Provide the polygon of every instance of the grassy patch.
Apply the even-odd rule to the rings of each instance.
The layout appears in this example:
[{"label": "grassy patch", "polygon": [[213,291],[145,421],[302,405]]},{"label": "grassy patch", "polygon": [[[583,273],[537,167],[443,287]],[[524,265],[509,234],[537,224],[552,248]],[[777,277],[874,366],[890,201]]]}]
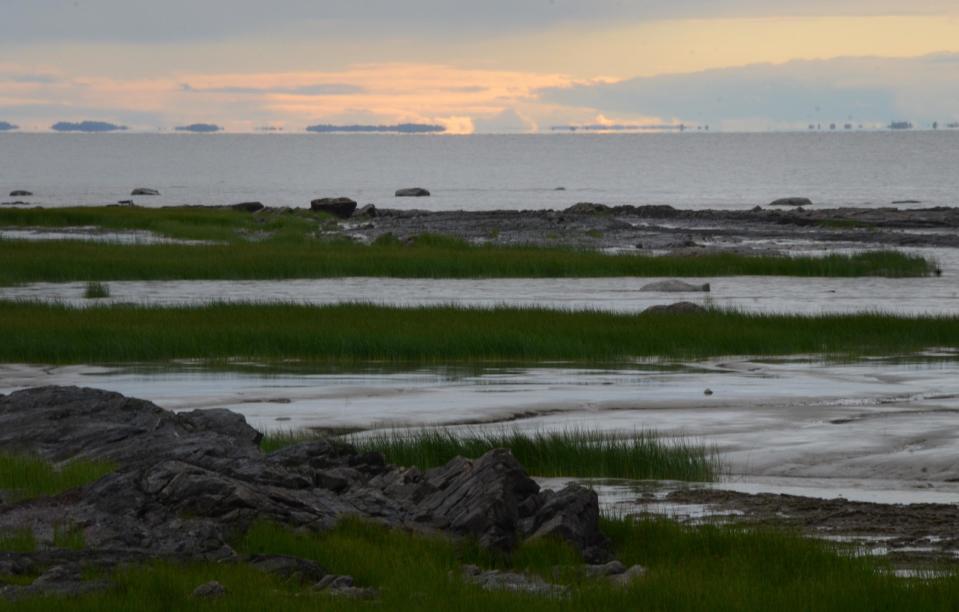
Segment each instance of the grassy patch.
[{"label": "grassy patch", "polygon": [[707,254],[696,256],[653,256],[642,254],[611,255],[589,250],[524,246],[469,245],[458,239],[425,234],[407,243],[384,237],[369,247],[342,240],[299,239],[207,245],[129,245],[59,240],[55,246],[39,241],[0,241],[0,285],[33,282],[206,279],[215,280],[368,277],[427,278],[569,278],[600,277],[694,277],[756,275],[819,277],[847,277],[870,276],[907,277],[931,275],[936,265],[922,257],[893,251],[830,255],[819,257],[753,256],[734,254]]},{"label": "grassy patch", "polygon": [[[333,599],[294,582],[283,581],[239,564],[151,565],[120,570],[115,577],[117,584],[111,591],[55,602],[46,598],[0,603],[0,608],[22,611],[57,609],[101,611],[120,610],[154,611],[205,608],[225,610],[374,610],[547,611],[618,610],[745,611],[952,610],[959,599],[959,577],[924,580],[896,578],[885,572],[881,560],[841,557],[829,545],[790,534],[712,526],[683,527],[667,521],[618,521],[605,521],[604,528],[613,538],[618,557],[627,564],[640,563],[650,568],[647,576],[626,590],[571,572],[554,572],[556,566],[567,567],[577,561],[567,547],[544,541],[522,547],[511,557],[492,556],[467,542],[453,542],[347,520],[331,532],[315,535],[296,534],[272,525],[257,525],[235,546],[240,553],[286,554],[315,560],[333,573],[352,575],[360,585],[378,587],[382,599],[370,602]],[[554,599],[482,590],[459,579],[458,572],[463,563],[532,572],[571,586],[570,597]],[[229,591],[224,599],[200,604],[189,597],[195,587],[209,580],[219,580]]]},{"label": "grassy patch", "polygon": [[[425,429],[413,431],[398,430],[370,435],[349,436],[347,440],[362,452],[382,452],[390,463],[426,469],[443,465],[457,456],[476,458],[495,448],[508,448],[530,474],[538,476],[556,476],[639,479],[662,479],[705,482],[714,480],[721,472],[718,457],[704,448],[681,442],[665,442],[654,432],[642,432],[630,435],[591,431],[542,432],[526,433],[515,431],[479,431],[461,434],[441,429]],[[263,447],[273,449],[302,440],[307,436],[298,436],[294,433],[266,434]]]},{"label": "grassy patch", "polygon": [[44,496],[51,496],[95,481],[114,470],[115,466],[108,462],[100,461],[74,460],[59,466],[37,457],[24,455],[13,455],[0,453],[0,489],[11,493],[14,499],[21,500]]},{"label": "grassy patch", "polygon": [[207,207],[177,207],[153,208],[121,207],[67,207],[44,209],[32,208],[0,209],[0,226],[51,228],[78,227],[95,227],[105,230],[139,230],[150,231],[169,238],[196,240],[238,241],[251,232],[266,232],[285,239],[301,238],[330,221],[328,216],[304,210],[261,216],[232,210]]},{"label": "grassy patch", "polygon": [[52,543],[54,547],[62,549],[75,550],[83,550],[85,547],[85,539],[83,530],[75,525],[55,525]]},{"label": "grassy patch", "polygon": [[400,363],[473,362],[527,362],[557,360],[581,362],[618,362],[635,357],[700,358],[713,356],[810,354],[848,356],[902,354],[934,347],[959,347],[959,317],[905,317],[874,314],[808,316],[727,312],[622,314],[598,312],[569,312],[530,308],[472,308],[442,307],[400,308],[364,305],[321,306],[220,304],[204,306],[159,308],[118,305],[78,309],[56,304],[37,304],[0,301],[0,362],[68,363],[143,362],[185,358],[211,360],[252,359],[293,359],[329,363],[388,362]]},{"label": "grassy patch", "polygon": [[88,282],[84,291],[84,298],[89,299],[101,299],[110,297],[110,292],[109,287],[107,284],[99,282]]},{"label": "grassy patch", "polygon": [[28,553],[36,551],[38,547],[37,541],[31,529],[20,529],[15,531],[7,533],[0,533],[0,552],[7,553]]}]

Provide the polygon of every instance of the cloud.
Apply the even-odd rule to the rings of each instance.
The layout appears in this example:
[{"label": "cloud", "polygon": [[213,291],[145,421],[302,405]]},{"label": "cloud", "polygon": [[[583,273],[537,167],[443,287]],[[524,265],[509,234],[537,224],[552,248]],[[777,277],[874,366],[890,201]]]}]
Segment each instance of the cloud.
[{"label": "cloud", "polygon": [[829,60],[795,61],[777,65],[763,64],[690,73],[630,79],[613,83],[591,83],[541,90],[541,99],[556,104],[594,109],[599,112],[623,116],[644,115],[707,123],[754,121],[764,121],[770,126],[796,125],[811,122],[886,122],[900,117],[923,121],[958,117],[959,108],[959,55],[938,54],[916,58],[838,58]]},{"label": "cloud", "polygon": [[344,95],[361,94],[366,92],[365,88],[360,86],[346,83],[317,83],[305,85],[286,87],[253,87],[235,86],[213,87],[195,87],[186,82],[180,86],[183,91],[197,93],[231,94],[244,95],[289,94],[295,95],[314,96]]},{"label": "cloud", "polygon": [[155,43],[218,39],[256,34],[301,36],[378,34],[415,31],[419,35],[444,36],[537,29],[559,24],[726,17],[764,17],[842,15],[956,14],[955,0],[914,0],[907,5],[898,0],[724,0],[558,0],[353,0],[274,0],[266,3],[261,0],[101,0],[4,0],[4,17],[0,22],[0,39],[9,44],[73,41]]}]

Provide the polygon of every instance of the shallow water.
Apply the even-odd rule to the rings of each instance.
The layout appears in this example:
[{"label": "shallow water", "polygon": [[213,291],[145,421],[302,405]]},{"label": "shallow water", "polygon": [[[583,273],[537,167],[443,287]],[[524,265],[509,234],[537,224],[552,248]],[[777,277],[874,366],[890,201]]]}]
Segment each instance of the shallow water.
[{"label": "shallow water", "polygon": [[158,244],[182,244],[189,245],[212,244],[208,241],[186,240],[165,237],[149,231],[137,230],[112,231],[93,226],[82,226],[51,229],[27,228],[20,229],[6,228],[0,228],[0,240],[56,241],[63,240],[76,240],[94,242],[141,245]]},{"label": "shallow water", "polygon": [[587,309],[637,313],[651,306],[686,301],[746,311],[813,314],[876,311],[899,314],[959,314],[959,286],[952,277],[895,279],[879,278],[718,277],[682,279],[691,283],[711,283],[711,293],[682,293],[640,292],[642,286],[667,278],[546,279],[478,279],[456,280],[373,278],[259,281],[109,281],[111,298],[91,301],[83,298],[86,283],[36,283],[12,287],[0,287],[0,299],[28,299],[82,306],[122,303],[147,304],[161,306],[206,304],[212,302],[296,303],[314,305],[359,302],[398,306],[427,306],[450,305],[492,307],[500,305],[580,310]]},{"label": "shallow water", "polygon": [[[380,135],[318,135],[0,134],[0,198],[17,188],[33,191],[30,203],[48,205],[104,204],[129,199],[133,187],[159,188],[162,196],[133,198],[141,205],[190,204],[228,204],[255,199],[269,205],[307,206],[312,198],[343,195],[382,206],[439,210],[525,209],[564,208],[581,201],[639,204],[668,204],[684,208],[750,208],[786,196],[808,196],[821,206],[849,205],[886,206],[897,200],[921,200],[916,206],[956,205],[959,177],[953,166],[959,152],[959,132],[883,132],[845,133],[538,135],[443,137],[411,137]],[[420,185],[433,191],[431,198],[395,199],[395,189]]]},{"label": "shallow water", "polygon": [[382,428],[441,425],[466,428],[487,427],[532,430],[583,428],[616,431],[656,430],[668,437],[690,439],[716,449],[734,477],[754,482],[756,478],[784,478],[900,481],[939,487],[959,474],[959,364],[953,356],[941,361],[903,362],[880,360],[842,365],[795,360],[777,361],[727,360],[672,367],[650,365],[604,370],[552,367],[475,370],[433,369],[349,373],[247,368],[220,372],[187,365],[163,368],[0,366],[0,392],[47,384],[93,386],[148,399],[168,409],[227,408],[241,413],[260,430],[284,430],[305,427]]}]

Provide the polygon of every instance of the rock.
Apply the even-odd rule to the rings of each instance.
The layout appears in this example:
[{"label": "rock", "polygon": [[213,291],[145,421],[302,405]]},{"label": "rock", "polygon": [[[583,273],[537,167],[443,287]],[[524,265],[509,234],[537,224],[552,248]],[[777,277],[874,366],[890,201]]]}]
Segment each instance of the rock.
[{"label": "rock", "polygon": [[251,213],[255,213],[265,208],[265,206],[260,202],[245,202],[231,205],[230,206],[231,209],[238,211]]},{"label": "rock", "polygon": [[561,186],[555,188],[554,191],[566,191],[566,188]]},{"label": "rock", "polygon": [[24,201],[10,201],[8,202],[4,202],[0,203],[0,205],[5,206],[25,206],[29,205],[29,203]]},{"label": "rock", "polygon": [[640,565],[633,565],[623,573],[610,576],[609,579],[614,585],[622,587],[627,587],[639,579],[643,578],[647,574],[647,569]]},{"label": "rock", "polygon": [[668,280],[647,284],[640,289],[641,292],[710,292],[711,288],[709,284],[696,285],[676,280]]},{"label": "rock", "polygon": [[763,210],[763,208],[761,206],[757,205],[755,207],[750,210],[753,212],[762,212]]},{"label": "rock", "polygon": [[9,197],[30,197],[34,195],[32,192],[24,190],[15,190],[10,192]]},{"label": "rock", "polygon": [[134,207],[136,206],[133,200],[122,200],[117,202],[117,206],[130,207]]},{"label": "rock", "polygon": [[797,207],[812,206],[813,202],[809,199],[800,197],[790,197],[788,198],[781,198],[769,203],[769,206],[775,206],[780,207],[784,206],[791,207]]},{"label": "rock", "polygon": [[710,389],[708,388],[704,390],[704,395],[707,396],[711,396],[715,393]]},{"label": "rock", "polygon": [[296,557],[276,555],[258,555],[250,558],[247,562],[258,570],[277,576],[285,580],[294,580],[301,583],[317,583],[329,576],[328,572],[316,562]]},{"label": "rock", "polygon": [[148,188],[141,188],[143,187],[134,189],[131,193],[132,196],[159,196],[160,194],[159,190]]},{"label": "rock", "polygon": [[[599,530],[597,498],[593,492],[573,485],[559,492],[542,491],[508,450],[494,450],[475,460],[460,458],[426,472],[389,465],[380,453],[362,453],[339,441],[321,439],[264,455],[258,446],[262,436],[235,413],[217,408],[175,414],[144,401],[105,391],[72,387],[43,387],[0,395],[0,452],[30,453],[58,463],[76,458],[112,461],[115,471],[79,489],[51,498],[41,498],[26,504],[0,506],[0,533],[29,527],[43,534],[62,524],[84,525],[85,556],[105,556],[105,568],[134,559],[167,558],[236,562],[237,554],[228,544],[257,520],[317,531],[333,528],[344,516],[359,517],[400,528],[472,538],[484,546],[507,552],[529,536],[563,538],[593,562],[608,561],[608,542]],[[263,570],[308,582],[321,581],[325,569],[302,559],[272,556],[251,558],[249,562]],[[23,562],[36,558],[25,552]],[[344,590],[347,596],[363,594]]]},{"label": "rock", "polygon": [[606,577],[621,574],[625,572],[627,568],[618,560],[614,560],[605,564],[591,565],[587,565],[585,569],[586,576],[594,578],[599,577]]},{"label": "rock", "polygon": [[482,571],[478,566],[468,565],[462,568],[462,577],[465,582],[477,585],[487,591],[502,591],[552,597],[560,597],[568,594],[568,588],[564,586],[548,583],[540,577],[512,572],[505,572],[496,570]]},{"label": "rock", "polygon": [[364,216],[368,217],[373,218],[377,216],[378,212],[374,204],[367,204],[357,210],[354,214],[354,216]]},{"label": "rock", "polygon": [[[893,201],[892,204],[895,205],[921,204],[922,202],[918,200],[910,199],[902,200]],[[11,193],[11,197],[16,194]],[[31,194],[22,194],[25,195],[33,195]]]},{"label": "rock", "polygon": [[311,201],[311,209],[315,212],[325,212],[344,219],[349,218],[353,214],[357,207],[357,203],[353,199],[342,197],[335,198],[322,198]]},{"label": "rock", "polygon": [[642,312],[646,313],[677,314],[701,313],[706,312],[706,308],[691,302],[680,302],[668,305],[653,305]]},{"label": "rock", "polygon": [[395,192],[395,197],[430,197],[430,193],[427,189],[421,188],[403,188],[405,189],[400,189]]},{"label": "rock", "polygon": [[573,214],[579,214],[590,215],[610,213],[612,210],[609,206],[602,204],[586,202],[580,202],[568,208],[562,212]]},{"label": "rock", "polygon": [[227,591],[225,587],[217,581],[211,581],[199,586],[192,592],[192,597],[199,599],[215,599],[220,598],[226,595]]}]

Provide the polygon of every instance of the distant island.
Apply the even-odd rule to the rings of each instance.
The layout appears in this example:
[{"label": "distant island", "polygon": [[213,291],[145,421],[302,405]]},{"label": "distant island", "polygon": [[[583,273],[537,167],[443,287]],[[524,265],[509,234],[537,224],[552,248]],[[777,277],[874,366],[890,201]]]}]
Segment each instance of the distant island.
[{"label": "distant island", "polygon": [[128,129],[126,126],[122,126],[106,122],[94,121],[84,121],[80,122],[59,122],[50,127],[53,131],[62,132],[103,132],[124,131]]},{"label": "distant island", "polygon": [[633,125],[625,124],[589,124],[587,125],[566,125],[552,126],[550,130],[557,131],[567,131],[571,132],[582,131],[669,131],[673,130],[684,131],[690,128],[684,124]]},{"label": "distant island", "polygon": [[911,130],[913,127],[913,123],[906,121],[892,121],[888,127],[892,130]]},{"label": "distant island", "polygon": [[19,126],[4,121],[0,121],[0,132],[17,130]]},{"label": "distant island", "polygon": [[269,126],[262,126],[257,128],[256,127],[256,131],[265,132],[277,132],[285,130],[283,127]]},{"label": "distant island", "polygon": [[408,123],[393,125],[339,125],[321,124],[306,127],[306,131],[316,133],[400,133],[407,134],[440,133],[445,132],[446,128],[440,125]]},{"label": "distant island", "polygon": [[200,123],[197,123],[188,125],[176,127],[175,131],[183,132],[202,133],[213,133],[222,131],[224,129],[216,124]]}]

